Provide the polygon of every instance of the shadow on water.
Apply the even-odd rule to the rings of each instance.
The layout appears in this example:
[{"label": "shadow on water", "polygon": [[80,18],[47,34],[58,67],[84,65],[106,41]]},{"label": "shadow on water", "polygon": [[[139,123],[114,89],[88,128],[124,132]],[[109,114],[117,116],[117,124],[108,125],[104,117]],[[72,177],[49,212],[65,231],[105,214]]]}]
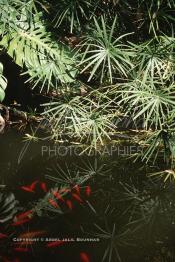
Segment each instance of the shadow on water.
[{"label": "shadow on water", "polygon": [[[0,239],[0,255],[3,261],[4,257],[8,257],[10,262],[17,258],[21,261],[46,261],[53,260],[77,262],[118,261],[134,262],[147,261],[175,261],[173,248],[175,241],[174,237],[175,229],[175,187],[173,183],[165,183],[159,178],[152,178],[146,175],[160,169],[159,164],[152,166],[148,166],[139,161],[134,162],[126,156],[120,156],[114,151],[109,150],[101,156],[97,154],[89,156],[85,154],[79,156],[74,147],[62,146],[55,147],[52,143],[38,142],[24,142],[21,134],[14,130],[9,130],[0,136],[0,166],[1,174],[0,178],[1,192],[6,193],[12,192],[18,202],[16,206],[17,210],[13,218],[1,225],[2,234],[7,234],[8,238]],[[33,210],[32,217],[25,223],[14,225],[17,216],[29,210]],[[28,232],[33,232],[33,240],[37,238],[37,242],[31,242],[26,239],[17,244],[15,239],[30,237],[32,234],[24,235]],[[65,190],[61,200],[53,196],[53,192],[60,192],[60,188]],[[35,181],[34,192],[27,191],[24,187],[28,187]]]}]

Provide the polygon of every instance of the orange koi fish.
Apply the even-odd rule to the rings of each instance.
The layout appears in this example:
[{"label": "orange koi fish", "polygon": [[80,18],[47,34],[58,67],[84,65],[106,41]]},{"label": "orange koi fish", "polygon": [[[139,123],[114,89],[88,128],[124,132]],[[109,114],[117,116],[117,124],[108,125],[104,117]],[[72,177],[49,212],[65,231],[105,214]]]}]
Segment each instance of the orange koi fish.
[{"label": "orange koi fish", "polygon": [[35,193],[34,192],[35,187],[38,182],[39,181],[33,181],[35,182],[31,182],[33,183],[27,186],[22,186],[21,189],[27,192]]},{"label": "orange koi fish", "polygon": [[46,184],[47,183],[42,182],[41,181],[40,186],[43,191],[43,192],[47,193],[48,191]]},{"label": "orange koi fish", "polygon": [[23,247],[23,246],[27,247],[28,245],[32,245],[36,242],[31,241],[30,239],[40,236],[46,233],[46,231],[33,231],[29,232],[26,232],[19,235],[18,238],[24,239],[23,242],[15,242],[15,244],[19,247]]},{"label": "orange koi fish", "polygon": [[67,188],[63,188],[58,191],[61,193],[66,193],[70,192],[70,189]]},{"label": "orange koi fish", "polygon": [[19,221],[20,220],[27,217],[31,217],[31,216],[33,212],[33,210],[29,210],[23,213],[18,214],[16,217]]},{"label": "orange koi fish", "polygon": [[12,261],[15,262],[20,262],[19,258],[16,258]]},{"label": "orange koi fish", "polygon": [[1,261],[6,262],[10,262],[10,261],[7,257],[3,256],[2,258],[3,260]]},{"label": "orange koi fish", "polygon": [[80,258],[81,262],[90,262],[90,259],[87,253],[83,252],[80,253]]},{"label": "orange koi fish", "polygon": [[31,189],[34,190],[36,185],[38,182],[39,181],[34,181],[30,186]]},{"label": "orange koi fish", "polygon": [[27,239],[24,241],[19,243],[15,243],[16,246],[21,247],[25,246],[26,247],[30,245],[32,245],[36,242],[30,241]]},{"label": "orange koi fish", "polygon": [[65,202],[63,198],[57,191],[53,191],[53,193],[54,197],[61,201],[61,202]]},{"label": "orange koi fish", "polygon": [[79,197],[80,196],[74,193],[72,193],[72,197],[80,203],[83,203],[83,200]]},{"label": "orange koi fish", "polygon": [[66,242],[59,240],[57,241],[49,242],[46,246],[50,248],[57,247],[62,245]]},{"label": "orange koi fish", "polygon": [[15,226],[21,225],[30,221],[32,219],[30,218],[25,218],[27,219],[20,220],[15,222],[10,225]]},{"label": "orange koi fish", "polygon": [[32,231],[30,232],[26,232],[19,235],[19,238],[25,238],[23,239],[27,238],[25,239],[30,238],[35,238],[36,236],[40,236],[46,233],[46,231]]},{"label": "orange koi fish", "polygon": [[80,194],[80,186],[79,185],[75,185],[73,188],[73,191],[74,189],[79,196]]},{"label": "orange koi fish", "polygon": [[48,200],[51,205],[55,208],[59,208],[58,204],[57,203],[57,202],[50,198]]},{"label": "orange koi fish", "polygon": [[73,208],[72,202],[70,200],[66,200],[66,203],[69,209],[72,210]]},{"label": "orange koi fish", "polygon": [[88,198],[91,194],[91,187],[90,186],[86,186],[85,191],[86,196],[88,196]]},{"label": "orange koi fish", "polygon": [[35,193],[33,189],[32,190],[30,186],[22,186],[21,189],[27,192],[34,193]]},{"label": "orange koi fish", "polygon": [[6,234],[0,233],[0,239],[3,239],[8,237]]},{"label": "orange koi fish", "polygon": [[29,250],[30,249],[21,247],[18,247],[14,248],[14,251],[19,252],[29,252]]}]

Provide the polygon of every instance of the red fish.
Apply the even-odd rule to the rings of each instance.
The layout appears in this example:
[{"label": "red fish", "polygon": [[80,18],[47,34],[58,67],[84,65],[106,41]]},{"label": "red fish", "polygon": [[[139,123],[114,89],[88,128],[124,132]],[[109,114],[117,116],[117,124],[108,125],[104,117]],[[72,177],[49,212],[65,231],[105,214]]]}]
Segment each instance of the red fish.
[{"label": "red fish", "polygon": [[73,188],[79,196],[80,194],[80,186],[78,185],[74,186]]},{"label": "red fish", "polygon": [[83,203],[83,201],[79,196],[79,195],[72,193],[72,197],[80,203]]},{"label": "red fish", "polygon": [[91,194],[91,187],[90,186],[86,186],[85,191],[86,196],[88,196],[88,198]]},{"label": "red fish", "polygon": [[16,216],[18,220],[20,220],[27,217],[31,216],[33,212],[33,210],[29,210],[23,213],[19,214]]},{"label": "red fish", "polygon": [[18,247],[13,249],[15,250],[13,251],[20,252],[29,252],[29,249],[28,248]]},{"label": "red fish", "polygon": [[14,251],[19,252],[29,252],[29,250],[30,249],[21,247],[18,247],[14,248]]},{"label": "red fish", "polygon": [[6,262],[11,262],[7,257],[3,256],[2,258],[3,260],[1,261]]},{"label": "red fish", "polygon": [[20,220],[15,222],[10,225],[15,226],[21,225],[30,221],[32,219],[30,218],[25,218],[27,219]]},{"label": "red fish", "polygon": [[55,208],[59,208],[58,204],[56,203],[57,202],[52,199],[50,197],[48,200],[51,205]]},{"label": "red fish", "polygon": [[0,239],[3,239],[8,237],[6,234],[0,233]]},{"label": "red fish", "polygon": [[48,191],[47,186],[46,188],[46,183],[42,182],[41,181],[40,186],[43,191],[43,192],[47,193]]},{"label": "red fish", "polygon": [[90,259],[87,253],[83,252],[80,253],[80,258],[81,262],[90,262]]},{"label": "red fish", "polygon": [[70,189],[67,188],[63,188],[58,191],[61,193],[66,193],[70,192]]},{"label": "red fish", "polygon": [[66,242],[59,240],[57,241],[49,242],[47,245],[47,247],[52,248],[53,247],[57,247],[62,245]]},{"label": "red fish", "polygon": [[[46,231],[42,231],[44,230],[40,231],[28,231],[20,234],[19,237],[20,238],[22,238],[26,240],[29,239],[35,238],[36,236],[40,236],[46,233]],[[17,241],[16,243],[18,243]],[[20,243],[21,245],[21,242]]]},{"label": "red fish", "polygon": [[53,194],[55,197],[56,198],[62,202],[65,202],[63,198],[57,191],[53,191]]},{"label": "red fish", "polygon": [[72,202],[70,200],[66,200],[66,203],[69,209],[72,210],[73,208]]},{"label": "red fish", "polygon": [[27,192],[34,193],[35,193],[33,189],[29,186],[22,186],[21,189]]},{"label": "red fish", "polygon": [[20,262],[19,258],[16,258],[12,261],[15,262]]},{"label": "red fish", "polygon": [[34,190],[36,185],[38,182],[39,181],[34,181],[30,186],[31,189]]}]

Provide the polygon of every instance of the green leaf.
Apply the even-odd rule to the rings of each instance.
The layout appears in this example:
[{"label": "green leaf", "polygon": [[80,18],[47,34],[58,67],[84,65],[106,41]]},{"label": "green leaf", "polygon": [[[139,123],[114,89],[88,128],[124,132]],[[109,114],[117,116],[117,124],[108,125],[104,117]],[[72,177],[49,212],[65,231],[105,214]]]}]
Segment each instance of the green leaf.
[{"label": "green leaf", "polygon": [[13,23],[9,20],[9,24],[6,28],[6,33],[2,39],[0,43],[1,46],[5,47],[8,53],[14,60],[18,65],[28,70],[24,73],[30,75],[29,81],[34,82],[34,86],[40,86],[41,92],[45,87],[47,91],[57,89],[60,83],[69,83],[74,81],[75,76],[77,72],[73,58],[73,56],[69,48],[63,44],[54,40],[51,34],[47,31],[43,21],[40,13],[33,14],[31,20],[28,20],[28,8],[27,12],[25,8],[21,10],[20,14],[16,15],[16,22],[13,18]]},{"label": "green leaf", "polygon": [[2,102],[4,100],[5,96],[5,90],[7,86],[7,81],[5,77],[3,75],[3,66],[1,62],[0,64],[0,102]]}]

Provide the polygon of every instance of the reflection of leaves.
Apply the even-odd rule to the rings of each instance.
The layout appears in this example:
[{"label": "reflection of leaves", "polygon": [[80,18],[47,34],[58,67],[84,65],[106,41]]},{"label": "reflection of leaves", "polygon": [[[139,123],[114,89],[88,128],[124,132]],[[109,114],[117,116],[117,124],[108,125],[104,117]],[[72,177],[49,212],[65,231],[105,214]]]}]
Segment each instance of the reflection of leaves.
[{"label": "reflection of leaves", "polygon": [[16,206],[17,202],[15,199],[15,197],[13,193],[6,194],[4,193],[0,193],[0,223],[4,223],[8,221],[13,218],[13,217],[17,210]]},{"label": "reflection of leaves", "polygon": [[110,261],[108,262],[114,261],[114,256],[117,260],[118,261],[122,261],[120,256],[119,253],[119,247],[126,246],[132,246],[132,237],[131,239],[132,231],[131,233],[130,229],[125,229],[127,230],[121,232],[117,232],[115,223],[114,225],[113,223],[112,230],[109,226],[107,222],[104,229],[100,226],[96,224],[95,225],[97,232],[94,232],[93,235],[101,239],[105,240],[107,245],[106,246],[102,260],[103,261]]},{"label": "reflection of leaves", "polygon": [[55,176],[50,175],[46,175],[46,178],[54,182],[58,185],[62,185],[68,187],[68,188],[72,186],[81,185],[83,184],[91,178],[94,173],[89,170],[89,174],[88,172],[82,172],[86,170],[84,170],[77,166],[76,170],[75,168],[74,170],[72,166],[67,165],[67,163],[65,163],[65,167],[62,167],[57,163],[50,168],[48,168],[49,173],[50,173],[54,172]]}]

